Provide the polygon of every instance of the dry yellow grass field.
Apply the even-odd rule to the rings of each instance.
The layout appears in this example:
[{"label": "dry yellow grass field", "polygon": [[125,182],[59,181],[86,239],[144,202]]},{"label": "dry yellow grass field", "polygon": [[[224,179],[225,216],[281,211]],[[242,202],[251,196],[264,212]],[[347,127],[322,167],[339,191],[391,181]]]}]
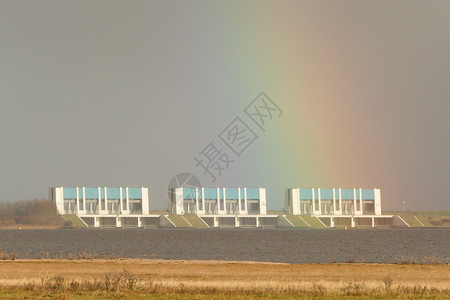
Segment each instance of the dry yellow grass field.
[{"label": "dry yellow grass field", "polygon": [[0,261],[0,283],[1,297],[12,298],[25,296],[34,298],[45,297],[50,290],[54,296],[70,299],[75,298],[91,298],[94,294],[101,298],[148,298],[152,297],[203,298],[229,298],[277,297],[286,298],[309,297],[387,297],[450,298],[450,266],[445,264],[422,265],[358,264],[283,264],[246,262],[190,261],[116,259],[112,260],[28,260]]}]

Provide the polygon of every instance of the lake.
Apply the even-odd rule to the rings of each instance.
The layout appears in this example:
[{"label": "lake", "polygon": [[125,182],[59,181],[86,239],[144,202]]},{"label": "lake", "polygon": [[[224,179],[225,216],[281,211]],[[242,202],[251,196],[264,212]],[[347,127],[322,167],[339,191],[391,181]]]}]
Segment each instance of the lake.
[{"label": "lake", "polygon": [[355,229],[348,230],[338,229],[262,229],[258,228],[248,229],[241,228],[231,229],[206,229],[162,228],[160,229],[50,229],[0,230],[0,251],[9,253],[17,252],[20,258],[38,258],[42,256],[52,258],[59,256],[67,257],[71,253],[84,252],[101,257],[151,258],[180,260],[223,260],[303,263],[354,262],[399,263],[407,261],[446,262],[450,260],[450,228],[425,228]]}]

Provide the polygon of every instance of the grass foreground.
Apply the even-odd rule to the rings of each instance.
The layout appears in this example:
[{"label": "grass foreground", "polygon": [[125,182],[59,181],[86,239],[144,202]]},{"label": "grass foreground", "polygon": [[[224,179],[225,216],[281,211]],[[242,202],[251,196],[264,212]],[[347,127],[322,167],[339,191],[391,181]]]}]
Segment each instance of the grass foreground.
[{"label": "grass foreground", "polygon": [[161,299],[297,299],[301,298],[366,299],[378,298],[417,299],[450,299],[450,266],[446,264],[292,264],[245,262],[201,261],[182,261],[135,259],[53,260],[55,259],[0,261],[0,299],[148,299],[152,298]]}]

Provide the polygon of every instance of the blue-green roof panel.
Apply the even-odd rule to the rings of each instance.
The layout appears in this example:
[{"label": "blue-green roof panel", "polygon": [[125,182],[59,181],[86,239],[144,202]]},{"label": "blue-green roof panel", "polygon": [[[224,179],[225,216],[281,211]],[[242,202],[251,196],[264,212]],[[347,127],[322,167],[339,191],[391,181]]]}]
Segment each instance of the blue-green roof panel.
[{"label": "blue-green roof panel", "polygon": [[77,197],[76,188],[63,188],[63,198],[66,199],[76,199]]},{"label": "blue-green roof panel", "polygon": [[374,189],[362,189],[362,199],[365,200],[373,200],[375,199],[374,194]]},{"label": "blue-green roof panel", "polygon": [[[131,199],[142,199],[142,189],[140,188],[128,188],[128,198]],[[123,196],[125,196],[124,194]]]},{"label": "blue-green roof panel", "polygon": [[246,189],[247,193],[247,199],[252,199],[252,200],[256,199],[260,199],[259,189],[249,188]]},{"label": "blue-green roof panel", "polygon": [[300,189],[300,193],[299,194],[300,200],[311,200],[313,199],[312,194],[312,189]]}]

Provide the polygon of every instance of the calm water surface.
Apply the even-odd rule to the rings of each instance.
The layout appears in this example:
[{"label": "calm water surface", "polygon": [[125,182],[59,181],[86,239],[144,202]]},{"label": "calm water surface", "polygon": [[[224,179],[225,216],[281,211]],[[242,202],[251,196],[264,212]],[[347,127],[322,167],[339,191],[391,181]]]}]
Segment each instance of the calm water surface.
[{"label": "calm water surface", "polygon": [[20,258],[39,258],[41,252],[49,252],[49,257],[84,251],[97,254],[101,257],[118,256],[131,258],[187,259],[209,260],[245,260],[296,263],[310,263],[345,262],[352,260],[356,262],[387,262],[396,263],[411,257],[421,260],[425,257],[434,257],[436,261],[450,261],[450,228],[425,228],[409,229],[355,229],[351,230],[329,229],[322,230],[306,229],[65,229],[43,230],[0,230],[0,251],[19,253]]}]

